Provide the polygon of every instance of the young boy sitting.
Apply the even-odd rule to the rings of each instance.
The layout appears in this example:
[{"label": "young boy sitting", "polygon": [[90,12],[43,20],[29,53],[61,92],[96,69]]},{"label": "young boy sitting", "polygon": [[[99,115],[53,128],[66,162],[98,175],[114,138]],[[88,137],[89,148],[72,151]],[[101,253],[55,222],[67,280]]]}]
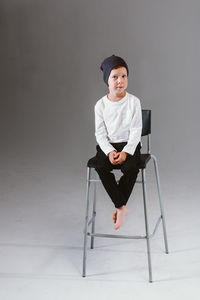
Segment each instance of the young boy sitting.
[{"label": "young boy sitting", "polygon": [[[139,169],[140,158],[142,122],[141,107],[139,99],[126,91],[128,84],[128,77],[129,71],[126,62],[120,57],[113,55],[104,60],[101,65],[104,80],[108,87],[109,93],[97,101],[95,108],[95,134],[97,143],[96,164],[96,170],[107,192],[114,204],[115,210],[113,214],[114,227],[115,231],[123,225],[124,218],[128,213],[128,209],[126,205],[135,183]],[[114,174],[111,171],[116,168],[121,170],[123,174],[117,184]]]}]

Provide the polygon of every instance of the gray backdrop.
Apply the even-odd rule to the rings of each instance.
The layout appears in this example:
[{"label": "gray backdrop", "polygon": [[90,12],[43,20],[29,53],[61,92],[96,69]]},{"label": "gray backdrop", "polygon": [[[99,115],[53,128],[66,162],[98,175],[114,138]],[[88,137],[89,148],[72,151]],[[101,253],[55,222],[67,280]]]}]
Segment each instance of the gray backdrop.
[{"label": "gray backdrop", "polygon": [[1,66],[0,70],[1,78],[0,140],[1,162],[6,159],[12,163],[17,160],[22,163],[26,161],[41,162],[54,166],[58,164],[67,170],[70,179],[85,175],[86,160],[95,153],[94,120],[94,103],[107,92],[99,66],[104,58],[113,54],[121,56],[127,61],[130,71],[128,91],[139,97],[143,108],[152,109],[152,152],[158,157],[162,179],[193,183],[198,174],[199,162],[198,157],[199,151],[198,122],[199,107],[200,41],[199,37],[200,27],[200,2],[196,0],[126,0],[122,1],[116,0],[53,0],[0,0],[0,38],[1,42],[0,53]]}]

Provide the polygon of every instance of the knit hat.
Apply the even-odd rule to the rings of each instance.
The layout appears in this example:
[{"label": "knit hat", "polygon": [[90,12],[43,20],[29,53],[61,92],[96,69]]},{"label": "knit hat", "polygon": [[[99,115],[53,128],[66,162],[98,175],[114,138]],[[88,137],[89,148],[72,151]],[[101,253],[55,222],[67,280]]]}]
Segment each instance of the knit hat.
[{"label": "knit hat", "polygon": [[128,67],[125,61],[120,57],[113,55],[105,59],[102,63],[100,68],[103,72],[103,77],[104,81],[108,86],[108,79],[111,71],[114,67],[121,66],[125,67],[127,70],[127,76],[129,73]]}]

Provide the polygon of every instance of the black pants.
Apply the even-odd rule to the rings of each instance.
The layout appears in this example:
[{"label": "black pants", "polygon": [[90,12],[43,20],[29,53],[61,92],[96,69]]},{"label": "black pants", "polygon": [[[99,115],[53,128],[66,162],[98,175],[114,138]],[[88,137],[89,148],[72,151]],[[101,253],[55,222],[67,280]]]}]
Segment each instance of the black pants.
[{"label": "black pants", "polygon": [[[99,145],[96,146],[97,151],[96,156],[96,170],[107,192],[114,204],[116,208],[118,208],[126,204],[133,189],[137,176],[139,172],[140,154],[141,145],[139,143],[136,148],[135,153],[132,155],[128,154],[125,162],[120,165],[120,164],[115,165],[111,164],[109,159],[101,149]],[[120,169],[123,174],[118,184],[114,175],[111,171],[114,169]],[[128,143],[124,142],[122,143],[112,143],[113,147],[120,153],[124,147]]]}]

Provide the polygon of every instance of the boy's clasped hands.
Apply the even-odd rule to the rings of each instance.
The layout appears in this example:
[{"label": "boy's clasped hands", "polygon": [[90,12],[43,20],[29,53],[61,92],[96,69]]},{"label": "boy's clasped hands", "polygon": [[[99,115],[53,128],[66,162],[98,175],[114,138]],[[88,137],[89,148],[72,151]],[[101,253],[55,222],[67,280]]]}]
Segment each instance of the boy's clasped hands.
[{"label": "boy's clasped hands", "polygon": [[125,161],[127,157],[127,153],[122,151],[122,152],[111,151],[108,156],[109,156],[109,158],[110,162],[114,165],[119,164],[121,164]]}]

